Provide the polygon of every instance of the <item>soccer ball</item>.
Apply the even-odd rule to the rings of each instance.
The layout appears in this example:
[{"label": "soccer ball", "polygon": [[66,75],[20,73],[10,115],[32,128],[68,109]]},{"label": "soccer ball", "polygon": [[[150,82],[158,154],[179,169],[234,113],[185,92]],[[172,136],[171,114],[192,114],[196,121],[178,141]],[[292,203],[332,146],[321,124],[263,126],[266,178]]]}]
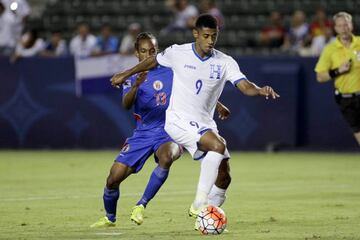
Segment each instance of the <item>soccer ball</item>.
[{"label": "soccer ball", "polygon": [[225,229],[227,224],[227,219],[224,212],[221,208],[215,206],[209,205],[203,209],[199,214],[196,220],[196,223],[199,231],[204,235],[212,234],[213,235],[221,234]]}]

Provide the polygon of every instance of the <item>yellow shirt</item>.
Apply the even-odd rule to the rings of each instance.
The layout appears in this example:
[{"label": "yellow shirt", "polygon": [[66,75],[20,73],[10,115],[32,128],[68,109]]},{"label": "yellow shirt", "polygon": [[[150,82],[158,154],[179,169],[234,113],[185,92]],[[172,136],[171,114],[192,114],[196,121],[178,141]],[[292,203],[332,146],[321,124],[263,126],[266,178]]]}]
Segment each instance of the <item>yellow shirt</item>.
[{"label": "yellow shirt", "polygon": [[349,93],[360,92],[360,37],[352,36],[352,42],[350,48],[346,48],[340,41],[338,38],[326,46],[321,54],[315,69],[317,73],[321,72],[325,72],[339,67],[344,63],[350,59],[352,60],[351,65],[350,71],[347,73],[339,75],[335,80],[335,88],[341,93]]}]

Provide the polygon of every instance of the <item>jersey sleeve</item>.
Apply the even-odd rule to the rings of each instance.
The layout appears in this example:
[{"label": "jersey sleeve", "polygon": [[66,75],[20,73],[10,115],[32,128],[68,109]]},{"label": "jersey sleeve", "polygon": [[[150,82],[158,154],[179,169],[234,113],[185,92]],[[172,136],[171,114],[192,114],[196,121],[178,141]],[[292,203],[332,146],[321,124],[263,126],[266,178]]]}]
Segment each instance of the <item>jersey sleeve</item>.
[{"label": "jersey sleeve", "polygon": [[160,65],[171,68],[173,64],[174,54],[175,45],[173,45],[167,48],[156,56],[156,60]]},{"label": "jersey sleeve", "polygon": [[317,63],[315,68],[315,72],[319,73],[320,72],[325,72],[330,70],[331,68],[331,53],[330,48],[325,47],[322,53],[321,54],[319,59]]},{"label": "jersey sleeve", "polygon": [[132,77],[128,78],[122,86],[123,86],[123,96],[129,92],[136,78],[134,77],[136,76],[130,76]]},{"label": "jersey sleeve", "polygon": [[237,83],[241,81],[241,80],[245,80],[247,79],[246,77],[241,71],[238,64],[234,59],[230,57],[227,63],[227,65],[225,74],[225,78],[228,82],[229,80],[236,88]]}]

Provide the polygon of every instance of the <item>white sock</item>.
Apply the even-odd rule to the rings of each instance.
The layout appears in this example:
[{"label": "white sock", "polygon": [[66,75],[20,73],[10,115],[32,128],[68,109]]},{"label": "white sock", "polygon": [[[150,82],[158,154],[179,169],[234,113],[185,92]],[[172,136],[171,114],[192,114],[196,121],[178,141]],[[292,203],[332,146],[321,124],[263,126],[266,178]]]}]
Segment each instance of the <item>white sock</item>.
[{"label": "white sock", "polygon": [[215,182],[218,174],[218,169],[221,162],[223,158],[223,155],[216,152],[210,151],[209,151],[202,161],[201,163],[201,167],[199,180],[195,199],[193,203],[194,208],[199,208],[203,206],[208,204],[208,196],[211,190],[211,189]]},{"label": "white sock", "polygon": [[227,189],[223,189],[218,187],[214,184],[212,187],[208,197],[208,202],[211,206],[212,205],[219,207],[223,204],[226,198],[226,196],[225,194]]}]

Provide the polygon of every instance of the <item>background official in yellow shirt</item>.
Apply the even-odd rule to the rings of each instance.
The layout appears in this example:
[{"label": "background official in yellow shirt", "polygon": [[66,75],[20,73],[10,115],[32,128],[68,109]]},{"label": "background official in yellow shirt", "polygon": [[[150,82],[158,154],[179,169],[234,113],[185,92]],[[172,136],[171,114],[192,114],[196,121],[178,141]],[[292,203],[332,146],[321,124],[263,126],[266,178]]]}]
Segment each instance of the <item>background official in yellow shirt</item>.
[{"label": "background official in yellow shirt", "polygon": [[360,37],[354,36],[352,33],[353,29],[352,16],[345,12],[340,12],[334,15],[335,31],[337,34],[336,40],[328,44],[324,49],[315,68],[317,75],[317,80],[322,83],[333,79],[335,86],[335,99],[344,117],[348,122],[354,133],[355,137],[360,146]]}]

